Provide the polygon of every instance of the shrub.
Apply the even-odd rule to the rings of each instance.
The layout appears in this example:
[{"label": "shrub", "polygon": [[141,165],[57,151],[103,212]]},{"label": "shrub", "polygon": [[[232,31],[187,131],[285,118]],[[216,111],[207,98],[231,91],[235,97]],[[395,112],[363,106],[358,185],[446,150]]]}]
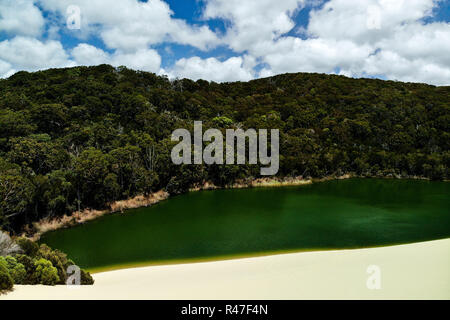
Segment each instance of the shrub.
[{"label": "shrub", "polygon": [[[68,259],[66,254],[58,250],[53,250],[45,244],[40,245],[26,238],[20,238],[16,240],[24,254],[18,254],[15,256],[0,257],[0,262],[2,266],[2,283],[1,287],[10,288],[9,280],[17,284],[34,285],[39,284],[48,285],[65,284],[67,280],[67,270],[70,265],[77,265],[70,259]],[[80,281],[82,285],[92,285],[94,280],[88,271],[81,270],[80,277]]]},{"label": "shrub", "polygon": [[8,270],[14,282],[14,284],[24,284],[25,279],[27,275],[26,270],[23,264],[19,263],[14,257],[8,256],[4,259],[6,260]]},{"label": "shrub", "polygon": [[31,285],[34,284],[38,284],[37,280],[34,277],[35,271],[35,267],[34,260],[30,257],[24,254],[22,254],[16,256],[16,260],[21,264],[24,266],[26,273],[25,277],[22,283],[23,284]]},{"label": "shrub", "polygon": [[94,284],[94,280],[90,274],[90,273],[84,270],[81,270],[81,285],[92,285]]},{"label": "shrub", "polygon": [[74,263],[69,263],[69,260],[67,259],[67,255],[58,250],[53,250],[46,245],[42,244],[39,249],[38,255],[43,258],[51,262],[53,266],[57,269],[59,280],[58,284],[65,284],[67,279],[67,268]]},{"label": "shrub", "polygon": [[[65,284],[68,278],[67,271],[68,267],[72,265],[76,265],[72,260],[68,259],[66,254],[58,250],[53,250],[45,244],[42,244],[39,249],[38,256],[43,258],[51,262],[53,266],[57,269],[59,280],[58,284]],[[93,285],[94,281],[90,273],[83,270],[81,270],[81,285]]]},{"label": "shrub", "polygon": [[12,278],[8,271],[7,266],[6,260],[2,257],[0,257],[0,292],[5,291],[11,290],[13,287],[14,283]]},{"label": "shrub", "polygon": [[6,268],[7,270],[7,262],[5,257],[1,256],[0,257],[0,268]]},{"label": "shrub", "polygon": [[33,276],[37,283],[45,285],[54,285],[58,283],[59,281],[58,273],[57,269],[53,266],[51,262],[43,258],[34,261],[35,269],[34,276]]},{"label": "shrub", "polygon": [[26,238],[23,237],[16,240],[16,243],[21,247],[25,254],[31,257],[35,257],[38,254],[39,248],[38,244]]}]

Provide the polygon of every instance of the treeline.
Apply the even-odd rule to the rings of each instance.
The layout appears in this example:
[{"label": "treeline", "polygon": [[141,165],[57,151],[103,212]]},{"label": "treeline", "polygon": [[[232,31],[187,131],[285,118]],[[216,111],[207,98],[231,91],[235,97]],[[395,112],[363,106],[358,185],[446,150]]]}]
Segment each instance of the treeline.
[{"label": "treeline", "polygon": [[259,176],[259,165],[231,166],[173,165],[169,156],[174,143],[169,140],[172,130],[179,128],[193,128],[193,120],[202,120],[205,128],[272,128],[280,130],[280,176],[320,177],[351,172],[367,176],[423,176],[433,179],[448,179],[450,132],[450,88],[368,79],[352,79],[339,76],[315,74],[287,74],[253,81],[220,84],[201,80],[195,82],[187,79],[171,81],[151,73],[102,65],[95,67],[82,67],[49,70],[35,73],[20,72],[0,82],[0,224],[5,230],[16,231],[43,217],[57,217],[84,208],[102,208],[114,201],[165,189],[172,193],[181,193],[207,180],[222,186],[241,179]]}]

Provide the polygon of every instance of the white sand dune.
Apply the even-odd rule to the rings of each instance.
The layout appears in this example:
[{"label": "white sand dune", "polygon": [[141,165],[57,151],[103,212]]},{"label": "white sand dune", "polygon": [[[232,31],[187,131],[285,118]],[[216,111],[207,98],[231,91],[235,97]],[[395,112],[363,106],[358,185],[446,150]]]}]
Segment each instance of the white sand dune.
[{"label": "white sand dune", "polygon": [[[365,249],[286,254],[263,257],[211,262],[125,269],[94,274],[96,285],[77,288],[69,288],[65,286],[48,287],[44,286],[16,286],[13,292],[0,297],[0,299],[450,299],[450,239],[397,246]],[[377,290],[369,290],[366,285],[369,275],[366,268],[371,265],[379,266],[381,273],[381,288]]]}]

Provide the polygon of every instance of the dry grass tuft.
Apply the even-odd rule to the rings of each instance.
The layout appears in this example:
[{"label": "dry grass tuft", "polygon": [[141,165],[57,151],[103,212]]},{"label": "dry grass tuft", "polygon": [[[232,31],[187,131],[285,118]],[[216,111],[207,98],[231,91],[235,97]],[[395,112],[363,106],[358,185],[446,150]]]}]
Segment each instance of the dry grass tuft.
[{"label": "dry grass tuft", "polygon": [[168,198],[169,194],[162,190],[147,196],[139,195],[134,198],[115,202],[109,205],[109,209],[103,210],[86,209],[81,211],[74,212],[70,215],[66,215],[56,218],[45,218],[33,223],[33,230],[28,233],[32,234],[29,238],[35,241],[39,239],[42,234],[62,228],[74,226],[78,224],[82,224],[88,221],[93,220],[103,215],[115,212],[123,212],[124,210],[148,206],[152,205]]},{"label": "dry grass tuft", "polygon": [[149,206],[157,203],[168,198],[169,194],[165,191],[161,190],[161,191],[156,192],[149,195],[148,196],[140,195],[134,198],[125,200],[117,201],[110,205],[111,212],[123,212],[124,210],[137,208]]}]

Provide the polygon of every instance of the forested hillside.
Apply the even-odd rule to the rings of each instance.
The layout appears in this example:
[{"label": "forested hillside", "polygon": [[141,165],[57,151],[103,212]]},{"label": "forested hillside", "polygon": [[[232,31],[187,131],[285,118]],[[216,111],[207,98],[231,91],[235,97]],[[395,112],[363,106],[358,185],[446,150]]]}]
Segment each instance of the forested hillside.
[{"label": "forested hillside", "polygon": [[280,176],[303,176],[320,177],[350,172],[367,176],[423,176],[433,179],[448,179],[450,134],[450,88],[368,79],[352,79],[339,76],[315,74],[288,74],[242,83],[213,83],[183,79],[172,81],[154,74],[103,65],[95,67],[82,67],[50,70],[34,73],[20,72],[0,82],[0,225],[5,229],[19,231],[24,225],[44,217],[56,217],[84,208],[101,208],[113,201],[162,189],[172,193],[182,193],[191,186],[207,181],[223,186],[238,179],[259,177],[259,165],[233,166],[173,165],[170,158],[171,146],[170,135],[175,128],[193,128],[193,120],[202,120],[205,128],[255,128],[280,129]]}]

